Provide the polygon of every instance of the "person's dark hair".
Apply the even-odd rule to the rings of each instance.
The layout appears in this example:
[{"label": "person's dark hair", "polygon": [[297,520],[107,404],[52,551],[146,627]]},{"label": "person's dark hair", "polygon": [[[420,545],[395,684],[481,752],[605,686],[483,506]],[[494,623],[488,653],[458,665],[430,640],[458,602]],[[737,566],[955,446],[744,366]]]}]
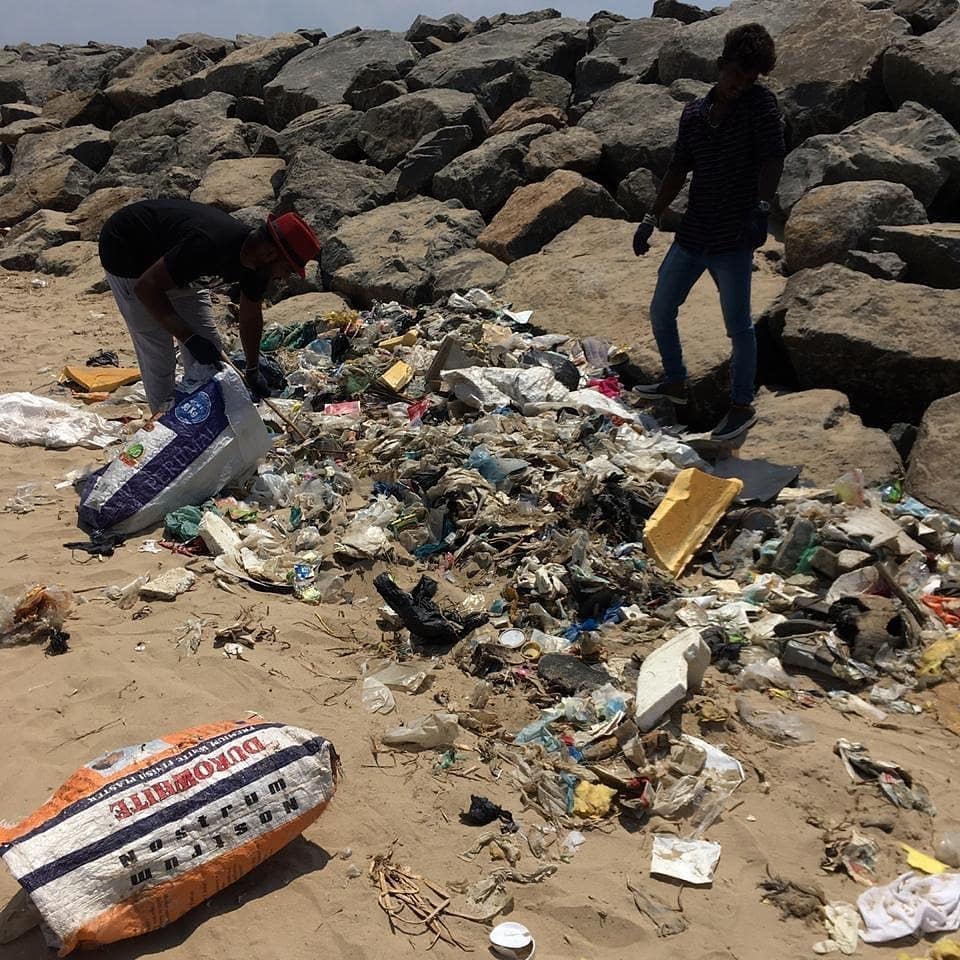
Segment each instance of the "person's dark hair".
[{"label": "person's dark hair", "polygon": [[251,239],[256,243],[259,244],[266,242],[275,243],[265,222],[254,229]]},{"label": "person's dark hair", "polygon": [[749,23],[733,29],[726,34],[722,56],[723,60],[736,63],[743,69],[765,75],[772,71],[776,63],[776,53],[773,39],[765,27],[758,23]]}]

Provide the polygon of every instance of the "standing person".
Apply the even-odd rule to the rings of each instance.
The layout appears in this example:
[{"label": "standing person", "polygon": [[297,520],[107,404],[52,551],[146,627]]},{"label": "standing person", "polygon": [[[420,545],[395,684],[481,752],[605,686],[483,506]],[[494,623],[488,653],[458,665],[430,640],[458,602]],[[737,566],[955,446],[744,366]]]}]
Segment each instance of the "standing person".
[{"label": "standing person", "polygon": [[256,399],[269,395],[269,388],[259,370],[259,349],[263,326],[262,301],[271,280],[294,272],[304,277],[306,263],[317,256],[321,245],[310,227],[294,212],[270,218],[258,228],[249,227],[213,206],[177,199],[139,201],[122,208],[108,219],[99,237],[99,256],[120,312],[127,325],[133,341],[149,405],[156,415],[174,402],[176,359],[174,339],[179,341],[186,380],[208,380],[213,368],[219,368],[222,354],[209,291],[188,286],[201,277],[215,276],[240,285],[239,317],[240,337],[245,356],[245,381]]},{"label": "standing person", "polygon": [[701,275],[708,270],[717,287],[727,334],[732,343],[730,410],[711,434],[717,441],[739,437],[757,421],[753,403],[757,353],[750,303],[753,251],[766,241],[768,213],[782,172],[785,149],[782,118],[773,92],[756,83],[759,75],[770,73],[776,62],[774,41],[761,24],[746,24],[726,34],[716,85],[702,98],[685,105],[672,160],[651,211],[637,228],[633,244],[636,255],[646,254],[654,227],[683,187],[688,172],[692,171],[688,207],[673,243],[661,265],[650,309],[651,324],[663,365],[664,381],[634,388],[643,397],[665,398],[676,404],[686,404],[686,372],[678,330],[678,310]]}]

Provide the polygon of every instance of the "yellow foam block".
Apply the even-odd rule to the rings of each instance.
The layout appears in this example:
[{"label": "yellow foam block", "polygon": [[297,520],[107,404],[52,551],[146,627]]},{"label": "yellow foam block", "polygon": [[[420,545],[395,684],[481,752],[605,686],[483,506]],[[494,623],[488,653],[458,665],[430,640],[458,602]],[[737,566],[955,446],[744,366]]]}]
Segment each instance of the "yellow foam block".
[{"label": "yellow foam block", "polygon": [[694,468],[689,468],[680,472],[664,498],[646,524],[644,536],[646,550],[659,565],[676,577],[680,575],[694,554],[743,488],[742,480],[736,478],[726,479],[714,477]]},{"label": "yellow foam block", "polygon": [[906,855],[908,865],[914,869],[930,875],[937,875],[946,872],[950,869],[948,865],[904,843],[899,843],[900,848]]},{"label": "yellow foam block", "polygon": [[403,361],[397,361],[381,376],[380,380],[389,387],[396,391],[400,391],[412,380],[414,373],[413,367]]},{"label": "yellow foam block", "polygon": [[418,330],[412,329],[405,332],[404,334],[383,340],[378,343],[378,347],[385,349],[392,349],[399,346],[412,346],[417,343],[419,335]]},{"label": "yellow foam block", "polygon": [[63,371],[62,377],[79,385],[86,392],[112,392],[122,386],[137,382],[141,376],[138,368],[93,367],[77,366],[66,366]]}]

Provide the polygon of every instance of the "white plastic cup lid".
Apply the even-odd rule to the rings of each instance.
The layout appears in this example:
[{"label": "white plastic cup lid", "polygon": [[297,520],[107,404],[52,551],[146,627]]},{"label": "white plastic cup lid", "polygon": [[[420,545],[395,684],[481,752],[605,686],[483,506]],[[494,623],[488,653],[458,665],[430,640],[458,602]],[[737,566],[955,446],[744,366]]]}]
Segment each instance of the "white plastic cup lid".
[{"label": "white plastic cup lid", "polygon": [[523,631],[518,629],[508,629],[501,633],[499,639],[499,644],[507,648],[514,649],[521,647],[527,640]]},{"label": "white plastic cup lid", "polygon": [[522,924],[515,922],[506,922],[498,925],[490,932],[490,942],[496,950],[508,956],[512,956],[514,952],[523,950],[533,944],[533,937],[529,930]]}]

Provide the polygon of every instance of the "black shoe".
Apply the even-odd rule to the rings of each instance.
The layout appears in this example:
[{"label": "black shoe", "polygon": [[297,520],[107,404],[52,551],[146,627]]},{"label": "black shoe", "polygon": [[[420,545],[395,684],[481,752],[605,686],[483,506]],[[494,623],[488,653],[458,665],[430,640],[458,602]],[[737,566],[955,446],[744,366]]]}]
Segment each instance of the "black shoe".
[{"label": "black shoe", "polygon": [[758,420],[755,410],[752,406],[733,405],[723,419],[711,433],[711,438],[716,441],[721,441],[734,439],[740,436],[750,429]]},{"label": "black shoe", "polygon": [[632,391],[639,397],[645,399],[665,399],[676,405],[685,405],[688,401],[684,383],[673,383],[664,381],[650,384],[637,384]]}]

